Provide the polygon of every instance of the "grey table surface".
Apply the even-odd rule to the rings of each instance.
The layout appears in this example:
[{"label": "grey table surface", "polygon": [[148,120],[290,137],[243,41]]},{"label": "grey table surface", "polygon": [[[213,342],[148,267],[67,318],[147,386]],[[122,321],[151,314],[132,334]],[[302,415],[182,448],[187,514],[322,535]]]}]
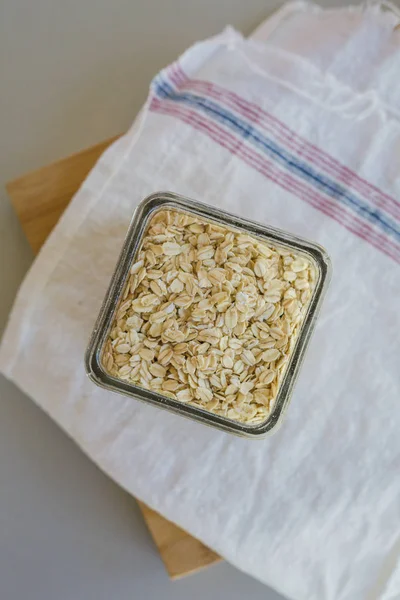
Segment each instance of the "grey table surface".
[{"label": "grey table surface", "polygon": [[[281,4],[275,0],[113,0],[0,0],[0,128],[2,136],[0,151],[1,196],[0,205],[0,327],[4,328],[16,291],[33,258],[4,190],[5,182],[17,176],[126,130],[143,102],[152,76],[193,42],[217,32],[229,23],[247,34]],[[5,600],[97,600],[210,598],[278,600],[281,596],[226,564],[221,564],[178,582],[169,581],[159,556],[133,499],[106,478],[39,409],[11,383],[0,380],[0,599]]]}]

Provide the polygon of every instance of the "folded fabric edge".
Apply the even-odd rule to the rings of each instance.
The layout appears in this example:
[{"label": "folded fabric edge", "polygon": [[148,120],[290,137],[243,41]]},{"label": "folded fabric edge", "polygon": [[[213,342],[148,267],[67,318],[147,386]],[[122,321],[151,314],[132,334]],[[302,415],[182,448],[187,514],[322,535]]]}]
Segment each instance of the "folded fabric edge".
[{"label": "folded fabric edge", "polygon": [[[310,61],[292,52],[277,46],[268,39],[277,28],[284,21],[296,13],[308,12],[312,14],[347,13],[370,13],[394,29],[400,21],[400,10],[390,2],[385,0],[377,2],[364,2],[358,5],[352,5],[345,7],[324,8],[314,3],[303,0],[298,0],[286,4],[257,28],[247,41],[247,45],[253,52],[252,56],[244,56],[250,68],[258,75],[269,79],[306,98],[309,102],[321,105],[324,109],[336,112],[341,112],[343,106],[350,109],[347,116],[359,120],[369,117],[374,113],[379,113],[382,119],[390,118],[400,122],[400,110],[387,104],[381,97],[378,90],[370,88],[362,92],[357,92],[332,74],[323,72]],[[275,54],[277,61],[282,61],[282,67],[287,60],[296,62],[299,68],[298,78],[291,82],[283,78],[279,74],[283,69],[277,64],[276,68],[268,70],[261,62],[259,58],[268,54]],[[321,94],[323,88],[330,89],[332,93],[326,97]],[[336,95],[340,96],[339,104]],[[308,92],[311,88],[313,93]]]}]

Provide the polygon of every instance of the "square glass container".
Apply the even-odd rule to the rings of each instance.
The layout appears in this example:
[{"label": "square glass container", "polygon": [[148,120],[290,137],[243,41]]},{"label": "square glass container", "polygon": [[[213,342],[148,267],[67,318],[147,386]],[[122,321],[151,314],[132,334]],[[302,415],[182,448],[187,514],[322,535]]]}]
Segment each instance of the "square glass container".
[{"label": "square glass container", "polygon": [[[290,400],[293,389],[331,274],[331,264],[328,255],[321,246],[277,229],[239,217],[214,207],[201,203],[171,192],[157,192],[142,201],[136,209],[127,233],[117,265],[94,328],[85,357],[85,365],[88,376],[97,385],[108,390],[126,395],[232,433],[249,438],[258,438],[274,431],[281,422]],[[272,408],[265,421],[253,424],[232,420],[196,406],[184,403],[154,391],[142,388],[134,383],[114,377],[107,373],[102,364],[102,353],[130,273],[130,269],[139,251],[150,220],[160,210],[171,210],[185,213],[203,220],[252,237],[259,241],[276,247],[285,248],[308,258],[316,270],[315,286],[308,304],[304,318],[297,335],[296,341],[285,370]]]}]

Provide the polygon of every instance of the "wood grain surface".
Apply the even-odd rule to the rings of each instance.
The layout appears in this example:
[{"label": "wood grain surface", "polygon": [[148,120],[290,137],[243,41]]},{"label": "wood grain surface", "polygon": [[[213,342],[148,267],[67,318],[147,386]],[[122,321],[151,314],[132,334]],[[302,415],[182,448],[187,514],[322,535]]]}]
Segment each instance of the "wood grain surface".
[{"label": "wood grain surface", "polygon": [[[117,138],[114,137],[97,145],[9,182],[6,187],[23,229],[34,252],[38,252],[75,193],[104,150]],[[139,506],[170,577],[174,579],[190,574],[221,560],[219,556],[187,533],[152,510],[140,501]]]},{"label": "wood grain surface", "polygon": [[6,184],[6,188],[11,198],[12,203],[33,251],[37,253],[74,195],[102,153],[118,137],[114,137],[90,148],[25,175]]}]

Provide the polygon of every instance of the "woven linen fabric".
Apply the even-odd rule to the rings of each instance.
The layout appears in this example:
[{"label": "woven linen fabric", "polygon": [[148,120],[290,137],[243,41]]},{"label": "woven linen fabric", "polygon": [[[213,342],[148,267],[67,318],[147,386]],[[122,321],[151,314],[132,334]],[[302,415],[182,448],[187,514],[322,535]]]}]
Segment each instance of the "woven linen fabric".
[{"label": "woven linen fabric", "polygon": [[[248,41],[230,28],[215,38],[197,44],[154,78],[145,107],[128,133],[104,153],[55,228],[21,286],[0,349],[0,369],[53,418],[100,468],[128,491],[195,536],[239,568],[294,600],[394,600],[400,597],[400,396],[399,365],[400,247],[399,102],[400,36],[395,15],[376,6],[325,11],[304,2],[286,6]],[[285,422],[276,434],[263,440],[241,439],[96,387],[85,375],[83,356],[133,212],[142,198],[156,190],[171,190],[313,240],[325,246],[333,262],[333,278]]]}]

